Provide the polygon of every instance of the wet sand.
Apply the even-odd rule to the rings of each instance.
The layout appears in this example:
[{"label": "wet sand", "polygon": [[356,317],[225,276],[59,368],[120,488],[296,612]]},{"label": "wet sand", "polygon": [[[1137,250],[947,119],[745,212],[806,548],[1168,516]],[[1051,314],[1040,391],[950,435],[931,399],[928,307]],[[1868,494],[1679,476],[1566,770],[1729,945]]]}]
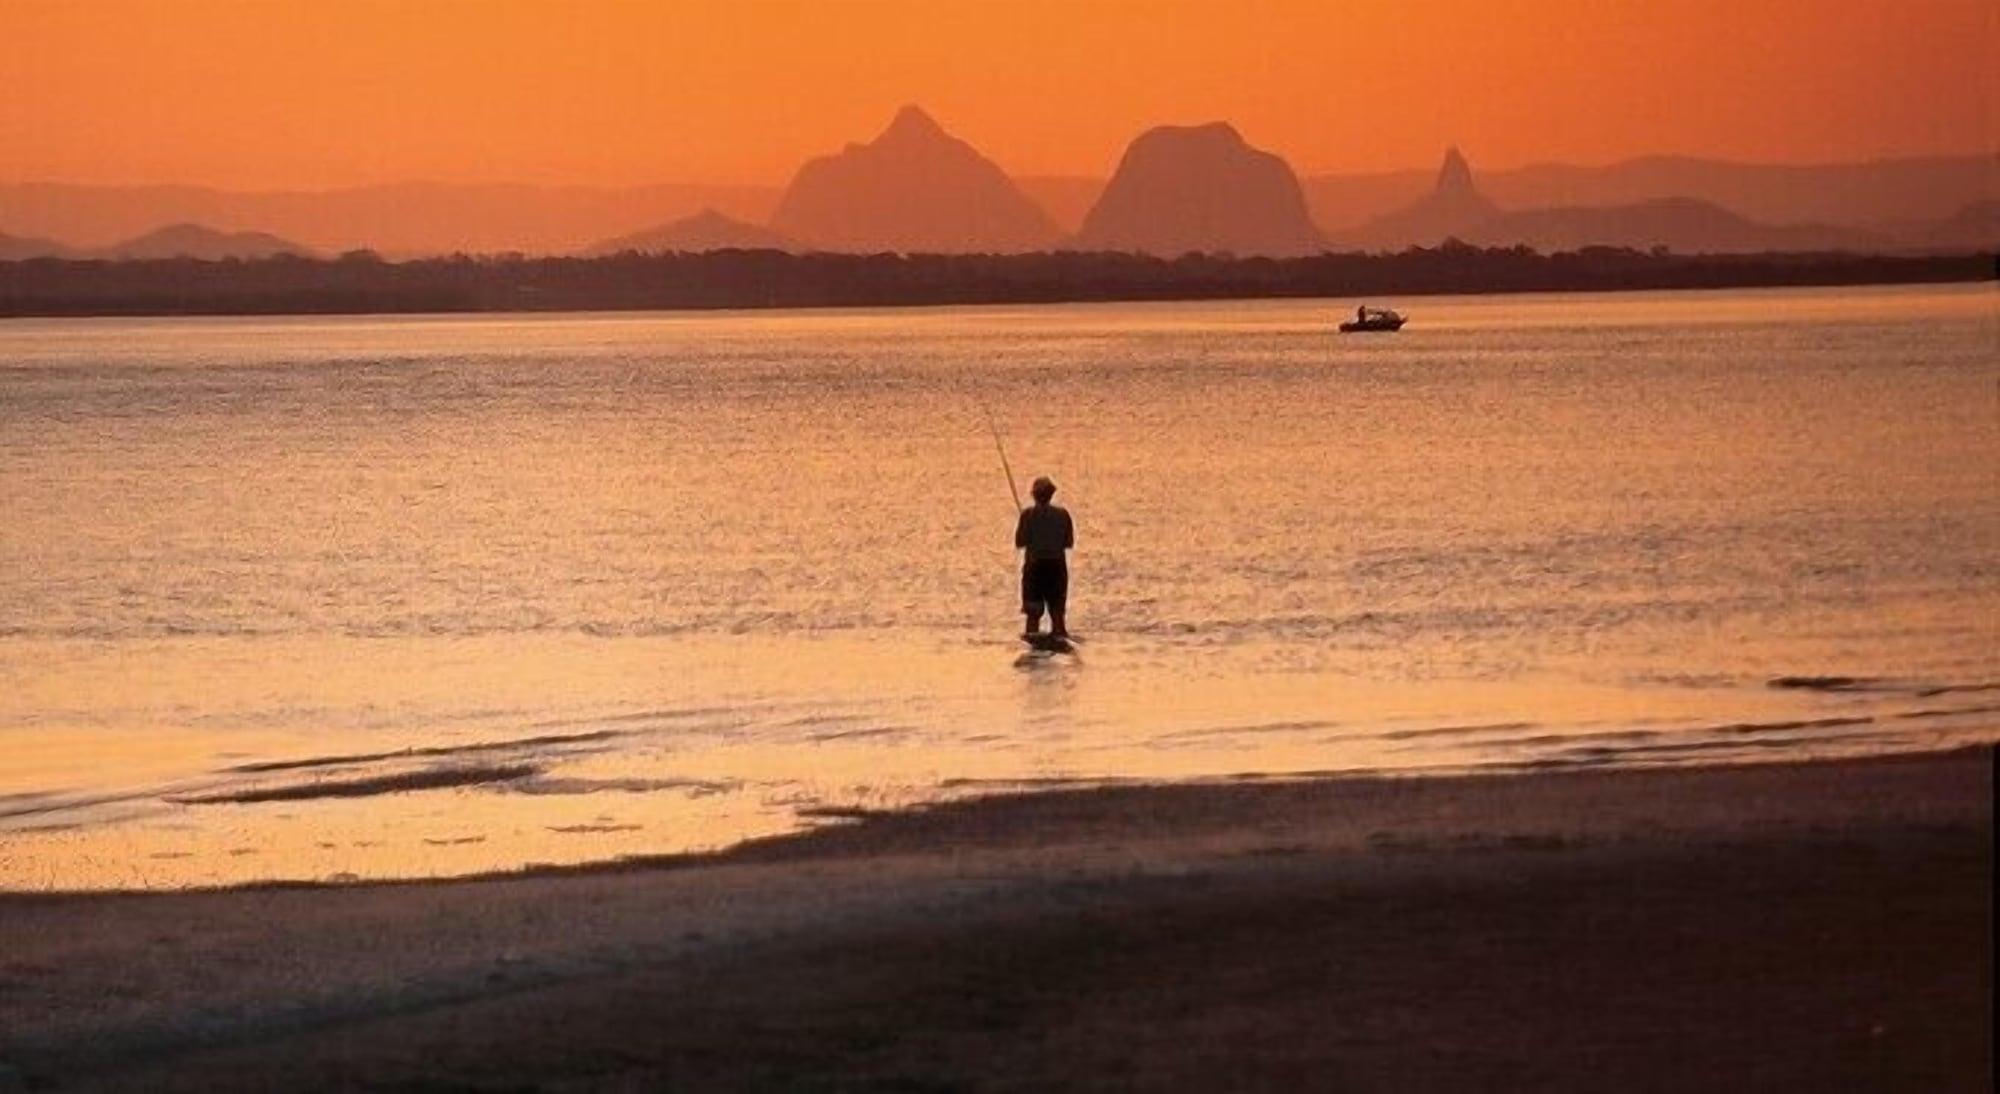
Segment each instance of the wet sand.
[{"label": "wet sand", "polygon": [[831,1089],[1989,1089],[1992,1072],[1992,752],[1798,765],[1410,780],[1351,779],[1061,791],[883,815],[712,856],[459,882],[243,889],[202,893],[0,897],[0,1089],[538,1088]]}]

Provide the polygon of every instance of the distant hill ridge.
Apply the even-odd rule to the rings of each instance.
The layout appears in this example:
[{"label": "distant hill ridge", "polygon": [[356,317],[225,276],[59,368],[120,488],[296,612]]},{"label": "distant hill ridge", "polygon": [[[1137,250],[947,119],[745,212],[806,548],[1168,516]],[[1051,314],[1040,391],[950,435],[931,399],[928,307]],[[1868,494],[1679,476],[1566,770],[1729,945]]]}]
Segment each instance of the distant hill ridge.
[{"label": "distant hill ridge", "polygon": [[670,253],[701,253],[727,249],[797,251],[802,249],[795,241],[770,229],[730,217],[711,208],[657,227],[603,241],[585,249],[584,254],[594,256],[632,252],[653,254]]},{"label": "distant hill ridge", "polygon": [[44,257],[81,257],[74,249],[52,240],[33,237],[16,236],[0,231],[0,261],[13,261]]},{"label": "distant hill ridge", "polygon": [[[1681,156],[1645,156],[1604,165],[1539,164],[1482,173],[1478,186],[1489,199],[1506,208],[1581,207],[1628,205],[1669,198],[1690,198],[1715,204],[1748,219],[1768,223],[1807,222],[1878,231],[1937,222],[1974,201],[2000,199],[2000,155],[1918,157],[1817,165],[1756,164]],[[1434,184],[1435,174],[1424,169],[1360,174],[1323,174],[1302,179],[1317,222],[1335,236],[1344,236],[1363,223],[1416,201]]]},{"label": "distant hill ridge", "polygon": [[193,258],[206,260],[267,258],[279,255],[316,257],[314,250],[264,232],[224,232],[194,223],[169,224],[105,248],[87,249],[69,247],[51,240],[18,237],[0,233],[0,260],[17,260],[44,257],[80,259],[88,258],[126,260]]},{"label": "distant hill ridge", "polygon": [[180,223],[162,227],[99,252],[100,257],[134,260],[149,259],[193,258],[210,260],[266,258],[282,254],[310,257],[315,253],[306,247],[267,233],[254,231],[224,232],[198,224]]},{"label": "distant hill ridge", "polygon": [[61,240],[82,248],[105,248],[163,224],[194,222],[226,230],[261,230],[331,253],[367,246],[391,257],[464,253],[570,253],[593,242],[713,208],[731,216],[761,223],[776,204],[777,187],[667,184],[620,187],[553,186],[504,183],[403,182],[304,192],[244,192],[194,186],[102,186],[49,183],[0,184],[0,230]]},{"label": "distant hill ridge", "polygon": [[1407,246],[1433,246],[1450,239],[1485,246],[1525,245],[1545,252],[1577,249],[1591,245],[1670,249],[1698,253],[1880,249],[1885,241],[1856,229],[1807,224],[1772,225],[1755,222],[1712,203],[1687,197],[1669,197],[1613,206],[1563,206],[1507,210],[1485,197],[1475,182],[1470,165],[1456,147],[1449,150],[1431,192],[1400,209],[1376,217],[1343,236],[1343,243],[1364,248],[1392,250]]},{"label": "distant hill ridge", "polygon": [[1969,245],[1987,249],[2000,249],[2000,198],[1971,202],[1951,216],[1930,226],[1925,241],[1932,246],[1961,247]]}]

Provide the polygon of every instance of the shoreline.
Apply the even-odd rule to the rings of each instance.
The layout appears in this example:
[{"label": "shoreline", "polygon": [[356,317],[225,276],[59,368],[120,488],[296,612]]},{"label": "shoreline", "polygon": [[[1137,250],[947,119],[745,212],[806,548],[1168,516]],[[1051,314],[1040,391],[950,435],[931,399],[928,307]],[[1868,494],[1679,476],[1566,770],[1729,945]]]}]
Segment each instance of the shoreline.
[{"label": "shoreline", "polygon": [[1285,259],[1192,254],[1172,259],[1125,253],[1041,252],[1014,255],[790,253],[741,250],[599,257],[449,256],[395,262],[281,257],[235,261],[26,259],[0,262],[0,319],[597,313],[873,309],[954,306],[1330,299],[1516,294],[1971,284],[1995,282],[1994,254],[1977,248],[1936,253],[1784,252],[1686,254],[1597,247],[1551,253],[1443,245],[1391,253],[1339,252]]},{"label": "shoreline", "polygon": [[[1476,768],[1352,769],[1291,772],[1251,772],[1182,778],[1120,776],[1059,778],[1038,786],[1033,780],[995,780],[994,791],[888,808],[818,807],[800,814],[802,820],[823,822],[769,835],[754,836],[711,850],[630,853],[580,862],[542,863],[448,875],[332,878],[268,878],[212,884],[123,888],[24,889],[0,887],[0,905],[25,900],[105,899],[299,890],[306,891],[448,886],[699,869],[744,864],[852,857],[883,853],[887,846],[959,839],[981,845],[1020,837],[1008,818],[1045,811],[1072,817],[1127,800],[1166,810],[1176,798],[1284,810],[1281,799],[1318,798],[1343,790],[1371,799],[1395,798],[1397,789],[1422,784],[1422,795],[1441,796],[1457,789],[1525,780],[1681,776],[1791,768],[1830,768],[1948,761],[2000,750],[1998,741],[1869,754],[1808,758],[1784,757],[1616,766],[1540,763],[1492,764]],[[297,795],[276,791],[213,798],[218,801],[286,800]],[[407,788],[421,791],[432,787],[421,781]]]},{"label": "shoreline", "polygon": [[[595,1088],[680,1083],[707,1088],[1088,1085],[1113,1078],[1144,1089],[1345,1078],[1359,1089],[1445,1089],[1480,1079],[1574,1090],[1676,1076],[1984,1090],[1991,1075],[1992,747],[1886,757],[1673,769],[1113,787],[984,797],[747,843],[723,852],[434,881],[259,885],[199,891],[0,895],[0,1086],[219,1088],[454,1081]],[[1712,1015],[1754,1007],[1733,1025]]]},{"label": "shoreline", "polygon": [[[1351,292],[1174,296],[1083,297],[1052,299],[989,299],[912,302],[800,304],[689,304],[554,308],[451,308],[438,310],[138,311],[15,313],[0,311],[0,323],[84,320],[190,320],[449,319],[503,316],[556,320],[567,317],[730,316],[755,317],[774,313],[834,315],[875,312],[943,312],[967,308],[1068,307],[1344,301],[1385,298],[1390,295],[1357,289]],[[1932,279],[1842,280],[1705,285],[1562,287],[1425,288],[1392,294],[1399,299],[1590,296],[1668,293],[1679,294],[1856,289],[1917,289],[2000,284],[2000,272],[1951,276]]]}]

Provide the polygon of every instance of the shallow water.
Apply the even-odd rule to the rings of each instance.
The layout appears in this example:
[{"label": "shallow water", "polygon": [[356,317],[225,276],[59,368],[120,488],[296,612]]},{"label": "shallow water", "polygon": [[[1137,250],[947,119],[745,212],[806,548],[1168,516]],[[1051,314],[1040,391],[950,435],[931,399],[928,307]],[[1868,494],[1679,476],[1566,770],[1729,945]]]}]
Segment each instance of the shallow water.
[{"label": "shallow water", "polygon": [[[1908,750],[2000,737],[2000,296],[1985,286],[1418,299],[1401,335],[1336,337],[1329,326],[1352,302],[1304,301],[722,314],[8,322],[0,335],[0,888],[190,885],[263,878],[417,876],[710,848],[871,808],[1073,781],[1686,763]],[[984,410],[991,408],[1020,476],[1052,474],[1078,521],[1072,624],[1089,638],[1077,659],[1020,657],[1010,500]]]}]

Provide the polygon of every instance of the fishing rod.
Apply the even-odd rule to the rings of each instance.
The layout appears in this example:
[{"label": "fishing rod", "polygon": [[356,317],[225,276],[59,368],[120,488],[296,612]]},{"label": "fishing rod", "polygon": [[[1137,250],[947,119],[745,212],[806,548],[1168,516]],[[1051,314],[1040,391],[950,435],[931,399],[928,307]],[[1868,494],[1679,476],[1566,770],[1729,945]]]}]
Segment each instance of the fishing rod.
[{"label": "fishing rod", "polygon": [[1005,448],[1003,439],[989,406],[975,393],[975,399],[979,404],[992,434],[1017,512],[1024,508]]}]

